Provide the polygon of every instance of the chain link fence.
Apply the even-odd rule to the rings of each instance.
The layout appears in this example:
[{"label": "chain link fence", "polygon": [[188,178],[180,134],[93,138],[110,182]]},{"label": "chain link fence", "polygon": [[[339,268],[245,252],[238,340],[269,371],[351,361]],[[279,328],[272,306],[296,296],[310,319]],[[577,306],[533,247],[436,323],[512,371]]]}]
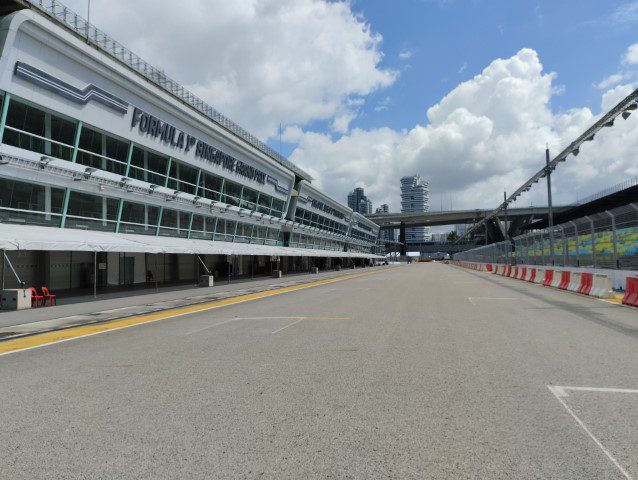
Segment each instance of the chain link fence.
[{"label": "chain link fence", "polygon": [[536,230],[513,238],[511,242],[506,241],[480,247],[454,255],[454,260],[489,263],[584,267],[622,269],[638,269],[638,204],[632,203],[627,205],[558,225],[551,229]]}]

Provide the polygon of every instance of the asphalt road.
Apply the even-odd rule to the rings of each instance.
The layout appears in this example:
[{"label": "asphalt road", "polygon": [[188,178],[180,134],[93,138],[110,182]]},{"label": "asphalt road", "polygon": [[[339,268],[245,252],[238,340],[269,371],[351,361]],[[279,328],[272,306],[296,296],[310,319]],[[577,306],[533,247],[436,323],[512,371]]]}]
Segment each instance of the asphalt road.
[{"label": "asphalt road", "polygon": [[638,310],[517,281],[439,264],[419,264],[389,269],[361,277],[205,312],[115,331],[0,357],[0,479],[148,479],[283,478],[512,479],[638,479],[638,391],[638,343]]}]

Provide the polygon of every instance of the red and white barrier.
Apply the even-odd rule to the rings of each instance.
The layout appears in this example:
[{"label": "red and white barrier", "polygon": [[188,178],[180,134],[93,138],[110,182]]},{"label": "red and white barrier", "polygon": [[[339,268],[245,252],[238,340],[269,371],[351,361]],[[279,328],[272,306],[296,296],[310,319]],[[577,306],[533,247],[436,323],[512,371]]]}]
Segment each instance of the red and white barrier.
[{"label": "red and white barrier", "polygon": [[622,304],[631,306],[638,307],[638,277],[626,277],[626,284],[625,293],[622,300]]},{"label": "red and white barrier", "polygon": [[578,293],[582,283],[582,274],[578,272],[571,272],[571,276],[569,284],[567,288],[567,290]]},{"label": "red and white barrier", "polygon": [[529,282],[534,282],[535,280],[537,268],[529,268],[528,270],[528,274],[525,279],[525,280]]},{"label": "red and white barrier", "polygon": [[545,269],[545,274],[543,282],[543,285],[548,287],[552,285],[554,275],[554,271],[551,269],[547,269],[546,271]]},{"label": "red and white barrier", "polygon": [[610,298],[613,296],[611,276],[600,274],[594,274],[592,287],[590,293],[591,296],[595,296],[599,298]]},{"label": "red and white barrier", "polygon": [[534,283],[543,285],[545,277],[546,274],[544,269],[536,269],[536,273],[534,281]]},{"label": "red and white barrier", "polygon": [[558,284],[558,288],[562,290],[567,290],[569,286],[571,279],[571,272],[569,271],[561,271],[560,274],[561,274],[560,279]]}]

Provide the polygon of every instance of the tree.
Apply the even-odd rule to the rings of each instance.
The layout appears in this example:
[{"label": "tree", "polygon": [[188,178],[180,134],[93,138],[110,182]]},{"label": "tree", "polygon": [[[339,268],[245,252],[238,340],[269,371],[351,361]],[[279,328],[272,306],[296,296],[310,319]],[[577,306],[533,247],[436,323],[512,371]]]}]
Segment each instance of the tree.
[{"label": "tree", "polygon": [[448,242],[455,242],[458,238],[456,231],[452,231],[448,233],[447,238]]}]

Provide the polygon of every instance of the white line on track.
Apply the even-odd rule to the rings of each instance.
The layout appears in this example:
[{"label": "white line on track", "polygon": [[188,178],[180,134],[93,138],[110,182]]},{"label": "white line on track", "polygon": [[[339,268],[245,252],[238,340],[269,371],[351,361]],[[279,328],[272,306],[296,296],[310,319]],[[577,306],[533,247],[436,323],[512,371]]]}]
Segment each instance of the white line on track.
[{"label": "white line on track", "polygon": [[548,385],[549,389],[556,398],[573,418],[577,423],[588,435],[615,466],[627,480],[633,480],[633,477],[626,471],[582,421],[565,402],[564,398],[568,396],[567,391],[568,390],[604,392],[619,393],[638,393],[638,390],[626,389],[604,388],[576,387],[569,387]]},{"label": "white line on track", "polygon": [[304,320],[302,317],[301,319],[300,319],[285,326],[272,332],[271,333],[271,334],[275,334],[284,330]]}]

